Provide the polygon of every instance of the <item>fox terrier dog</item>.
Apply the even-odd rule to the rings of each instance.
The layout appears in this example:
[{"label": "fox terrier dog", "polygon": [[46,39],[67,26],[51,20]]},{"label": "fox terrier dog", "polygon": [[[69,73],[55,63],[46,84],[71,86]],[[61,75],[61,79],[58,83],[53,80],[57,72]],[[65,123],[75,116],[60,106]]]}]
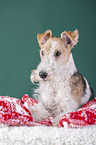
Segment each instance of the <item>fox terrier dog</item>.
[{"label": "fox terrier dog", "polygon": [[37,37],[40,48],[41,46],[40,53],[41,61],[36,70],[33,70],[31,75],[30,78],[32,82],[32,83],[37,82],[38,82],[38,87],[39,88],[35,89],[35,93],[34,95],[39,99],[37,99],[39,103],[34,105],[30,108],[29,108],[31,111],[35,120],[39,121],[42,119],[49,118],[51,115],[54,119],[53,120],[53,125],[56,126],[63,115],[69,112],[71,112],[75,111],[79,108],[84,104],[94,98],[94,94],[87,80],[81,74],[77,69],[75,65],[71,51],[72,48],[77,44],[79,35],[77,28],[74,32],[69,31],[65,31],[61,33],[61,37],[52,37],[52,32],[51,30],[47,30],[46,32],[41,34],[37,34]]}]

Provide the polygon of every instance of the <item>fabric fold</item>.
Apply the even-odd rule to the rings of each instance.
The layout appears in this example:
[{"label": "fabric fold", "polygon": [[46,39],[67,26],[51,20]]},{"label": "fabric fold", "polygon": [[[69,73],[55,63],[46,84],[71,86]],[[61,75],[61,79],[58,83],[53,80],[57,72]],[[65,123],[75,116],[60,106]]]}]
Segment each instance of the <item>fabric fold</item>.
[{"label": "fabric fold", "polygon": [[[4,125],[11,126],[38,126],[43,125],[48,126],[52,126],[52,120],[55,119],[50,116],[49,119],[44,119],[39,122],[36,122],[33,117],[31,112],[28,108],[36,103],[39,105],[38,101],[34,100],[36,99],[31,98],[26,94],[20,99],[22,100],[13,97],[5,96],[0,96],[0,126]],[[83,106],[83,107],[79,109],[75,112],[70,112],[65,115],[61,118],[59,122],[58,127],[71,128],[75,128],[87,126],[94,125],[96,125],[96,99],[93,100],[89,102],[84,105]]]}]

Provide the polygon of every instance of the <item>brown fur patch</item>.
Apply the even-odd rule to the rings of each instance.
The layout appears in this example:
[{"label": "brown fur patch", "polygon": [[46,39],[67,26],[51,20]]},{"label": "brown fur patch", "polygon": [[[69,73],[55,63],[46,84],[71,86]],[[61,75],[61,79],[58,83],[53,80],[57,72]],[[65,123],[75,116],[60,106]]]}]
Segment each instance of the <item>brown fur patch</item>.
[{"label": "brown fur patch", "polygon": [[[70,53],[71,53],[70,50],[66,49],[60,37],[50,37],[43,46],[42,44],[41,46],[40,55],[41,59],[45,57],[47,58],[50,54],[51,52],[53,55],[54,58],[55,56],[55,61],[60,65],[63,65],[67,63],[69,59]],[[57,51],[61,52],[61,55],[58,57],[56,57],[55,55]],[[43,57],[41,53],[43,51],[44,53]]]},{"label": "brown fur patch", "polygon": [[41,46],[41,45],[45,44],[46,41],[51,37],[52,37],[52,33],[51,30],[47,30],[45,33],[37,34],[38,44],[39,42],[40,48]]},{"label": "brown fur patch", "polygon": [[67,31],[62,32],[61,34],[61,38],[65,45],[67,49],[71,49],[75,46],[73,45],[76,45],[78,41],[79,33],[77,30],[76,28],[76,30],[72,32],[70,31],[67,32]]},{"label": "brown fur patch", "polygon": [[[74,45],[77,43],[78,35],[78,31],[76,30],[72,32],[71,31],[67,32],[66,31],[62,32],[61,37],[52,37],[52,32],[51,30],[47,30],[46,32],[39,34],[37,34],[37,37],[40,48],[41,46],[40,54],[41,60],[46,57],[46,58],[51,54],[53,54],[53,57],[55,57],[55,59],[58,65],[63,65],[67,63],[68,62],[71,51],[71,48],[73,47],[72,45],[70,49],[66,49],[66,47],[63,41],[62,37],[63,33],[66,33],[71,40],[74,41]],[[59,57],[56,57],[55,55],[58,50],[61,54]],[[70,45],[67,46],[70,47]],[[41,55],[44,54],[43,56]],[[75,42],[76,40],[76,43]]]},{"label": "brown fur patch", "polygon": [[84,80],[82,76],[79,72],[75,72],[77,73],[74,73],[70,80],[71,94],[72,95],[74,100],[78,103],[80,102],[80,98],[83,97],[85,89],[85,87]]}]

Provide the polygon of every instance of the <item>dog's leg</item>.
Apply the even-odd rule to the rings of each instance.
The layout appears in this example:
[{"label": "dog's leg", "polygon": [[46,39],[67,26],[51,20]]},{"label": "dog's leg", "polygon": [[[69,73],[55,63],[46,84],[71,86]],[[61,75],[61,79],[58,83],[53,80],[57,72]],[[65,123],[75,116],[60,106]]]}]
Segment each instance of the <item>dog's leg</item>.
[{"label": "dog's leg", "polygon": [[56,127],[57,127],[58,124],[61,118],[63,117],[64,113],[60,113],[60,114],[53,118],[52,123],[53,126]]},{"label": "dog's leg", "polygon": [[33,105],[28,106],[27,108],[30,110],[35,121],[37,121],[37,122],[42,120],[43,119],[48,119],[50,115],[49,113],[45,108],[42,103],[38,102],[40,103],[37,103]]}]

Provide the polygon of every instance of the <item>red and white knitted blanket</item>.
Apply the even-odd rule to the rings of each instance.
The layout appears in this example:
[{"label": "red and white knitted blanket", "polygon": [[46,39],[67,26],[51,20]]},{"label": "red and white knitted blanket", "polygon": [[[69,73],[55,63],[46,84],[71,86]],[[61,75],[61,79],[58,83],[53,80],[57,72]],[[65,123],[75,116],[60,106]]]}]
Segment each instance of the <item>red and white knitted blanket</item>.
[{"label": "red and white knitted blanket", "polygon": [[[29,97],[28,95],[24,95],[21,99],[21,100],[19,99],[7,96],[0,96],[0,126],[4,125],[11,126],[39,126],[41,125],[52,126],[52,119],[50,116],[50,120],[45,118],[46,119],[41,120],[40,122],[36,122],[33,117],[29,109],[28,108],[36,103],[39,105],[39,103],[35,100],[34,99]],[[59,122],[58,127],[66,127],[70,128],[75,127],[81,127],[85,126],[96,125],[96,99],[93,100],[87,103],[81,108],[75,112],[70,112],[63,116]]]}]

